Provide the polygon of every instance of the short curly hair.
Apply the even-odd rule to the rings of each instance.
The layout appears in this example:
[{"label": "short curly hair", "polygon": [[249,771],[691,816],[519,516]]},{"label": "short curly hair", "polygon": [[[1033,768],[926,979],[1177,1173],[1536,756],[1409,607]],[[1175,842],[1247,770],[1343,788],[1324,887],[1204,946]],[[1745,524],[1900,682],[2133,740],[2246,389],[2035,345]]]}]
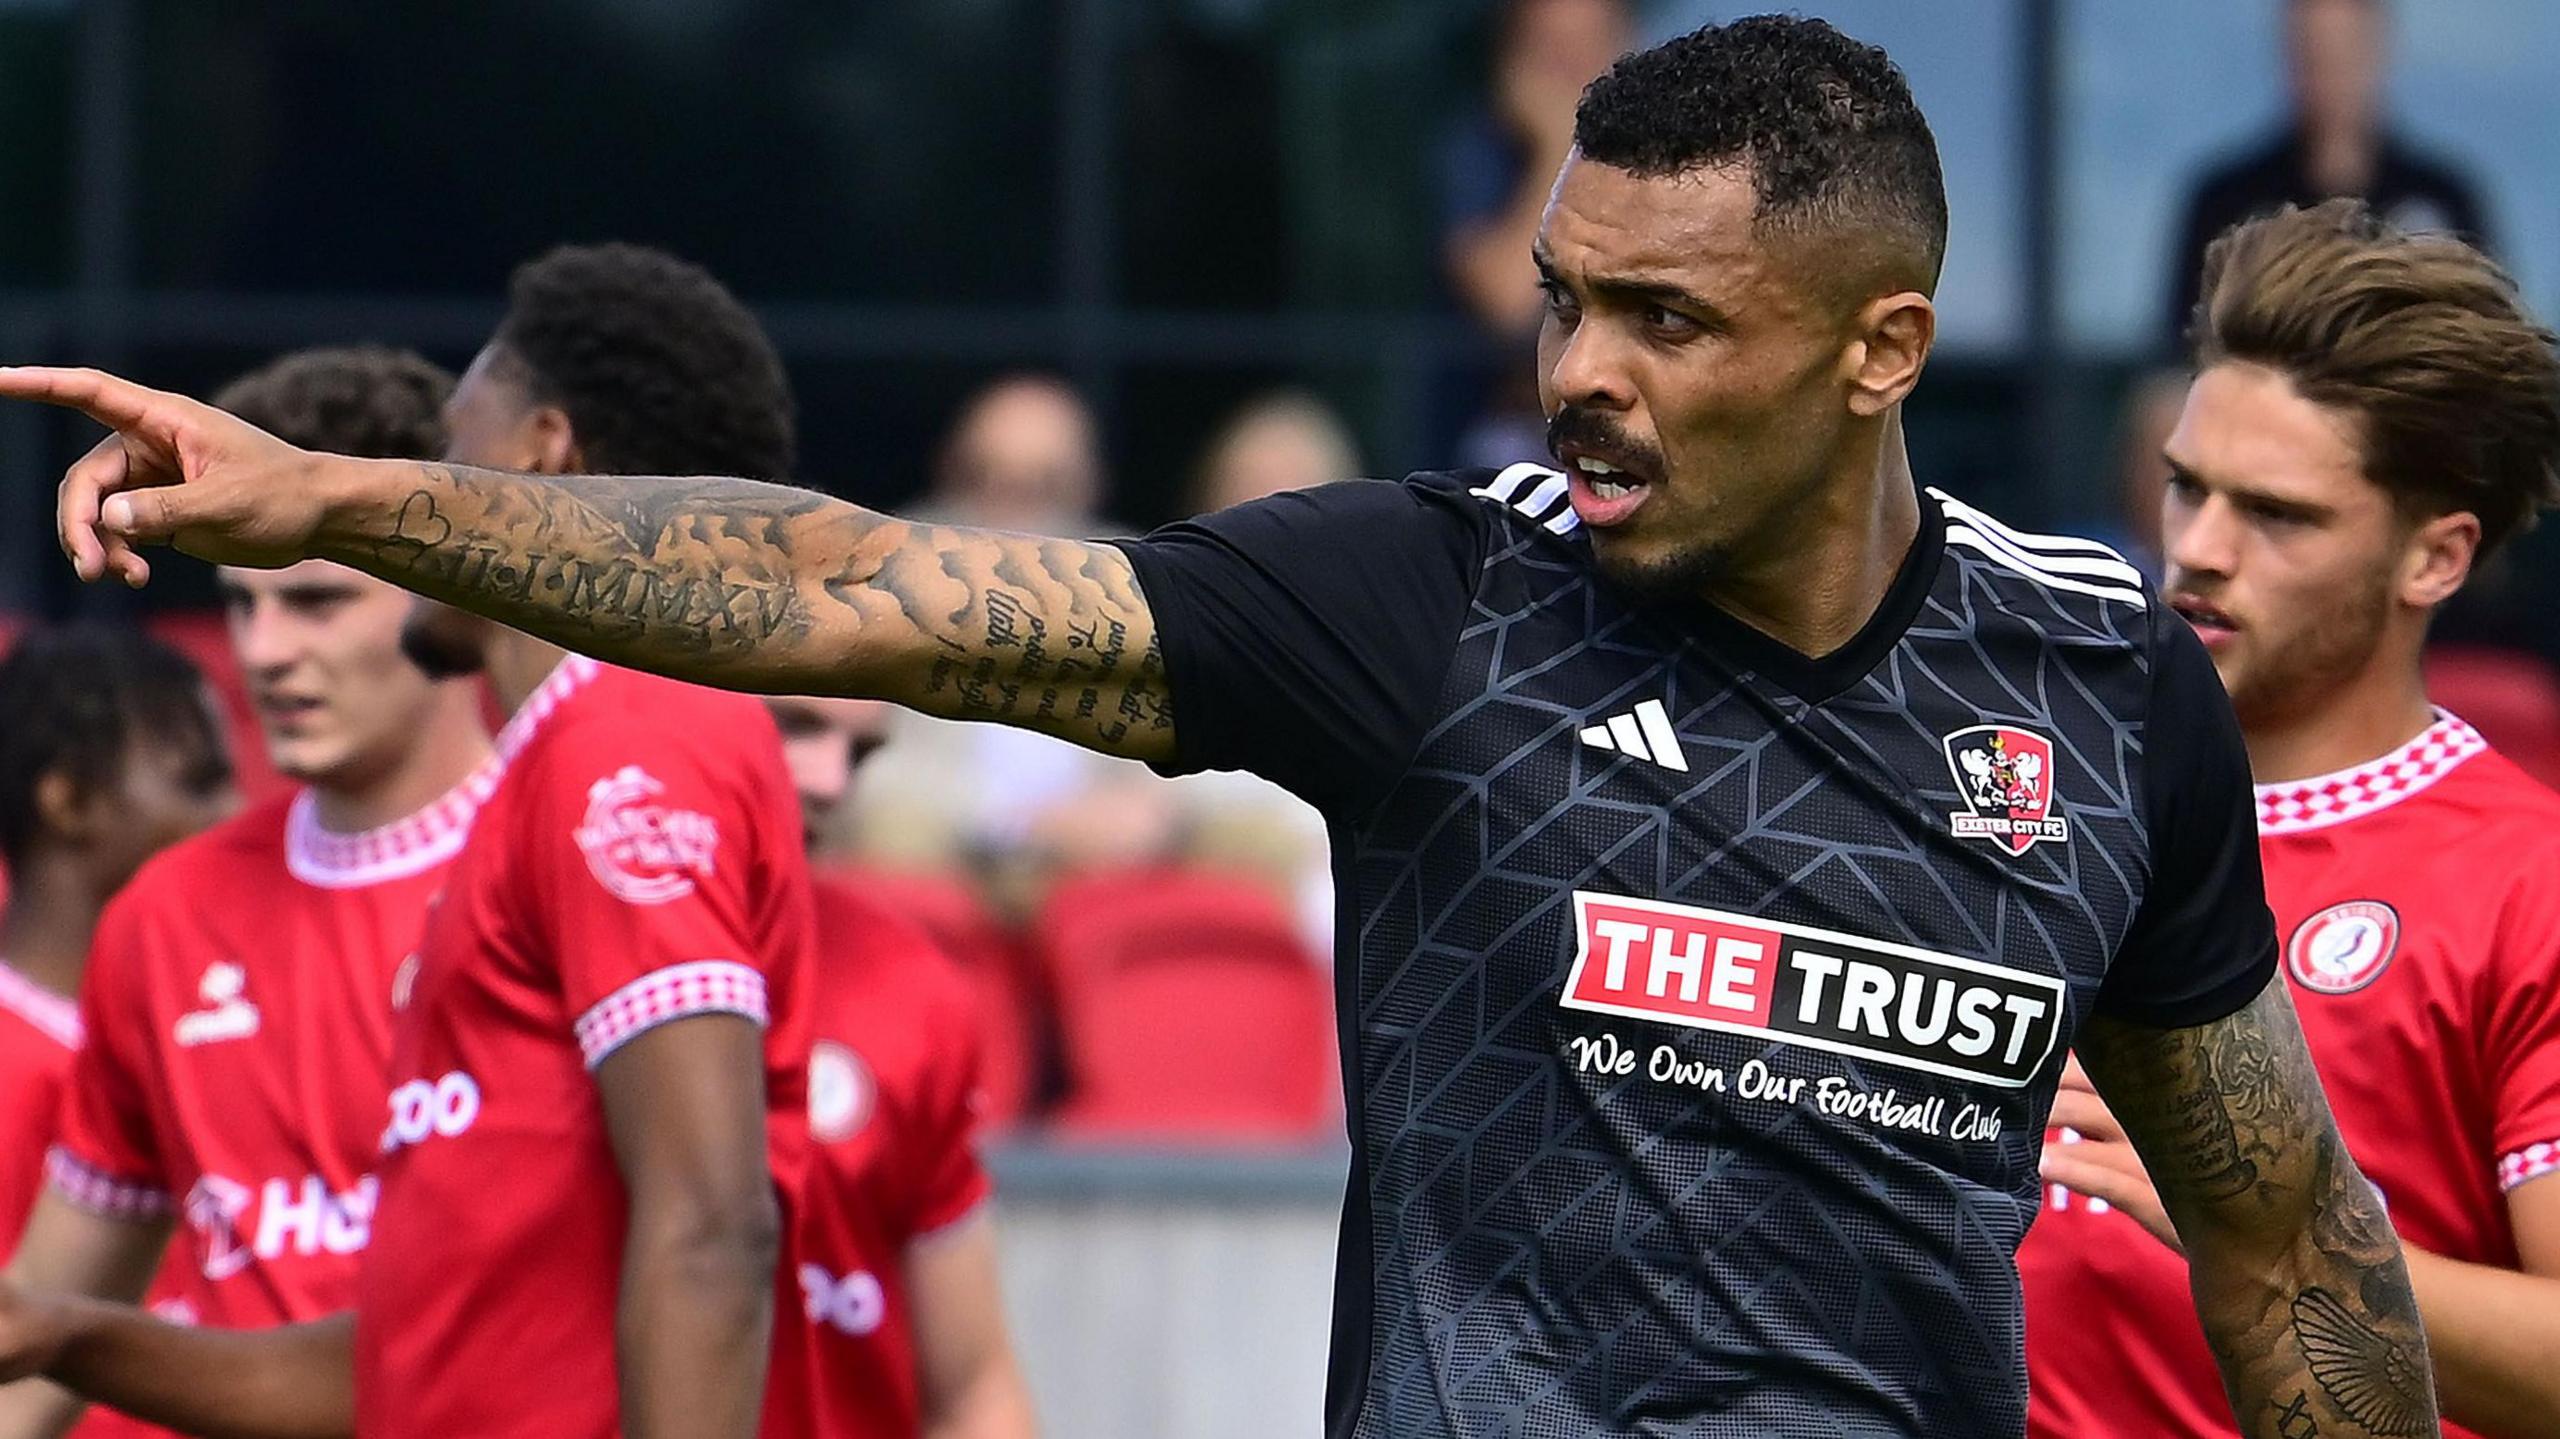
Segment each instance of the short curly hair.
[{"label": "short curly hair", "polygon": [[1760,228],[1783,232],[1820,231],[1826,243],[1852,236],[1874,251],[1889,281],[1933,293],[1943,260],[1948,225],[1944,183],[1935,139],[1900,70],[1880,48],[1854,40],[1823,21],[1765,14],[1699,30],[1623,58],[1585,90],[1576,112],[1574,142],[1583,158],[1649,179],[1735,164],[1746,166],[1755,188]]},{"label": "short curly hair", "polygon": [[453,375],[414,352],[379,345],[312,348],[289,353],[227,384],[213,396],[212,404],[302,448],[362,458],[433,460],[441,457],[446,444],[441,410],[455,383]]},{"label": "short curly hair", "polygon": [[492,342],[536,401],[564,411],[589,468],[615,474],[724,475],[778,481],[791,479],[796,465],[795,405],[782,361],[756,319],[718,280],[700,267],[648,246],[610,243],[560,247],[520,267],[511,279],[509,308]]},{"label": "short curly hair", "polygon": [[2367,477],[2391,494],[2404,517],[2469,511],[2480,521],[2482,558],[2560,500],[2560,344],[2526,307],[2512,278],[2486,254],[2451,235],[2403,232],[2385,223],[2361,200],[2339,199],[2242,222],[2207,249],[2192,335],[2199,369],[2229,361],[2280,371],[2303,397],[2356,418]]},{"label": "short curly hair", "polygon": [[79,624],[27,632],[0,662],[0,861],[20,867],[44,835],[36,791],[47,774],[62,774],[86,797],[120,785],[132,755],[143,747],[183,746],[189,757],[188,784],[206,791],[230,782],[231,762],[200,673],[183,655],[135,627]]}]

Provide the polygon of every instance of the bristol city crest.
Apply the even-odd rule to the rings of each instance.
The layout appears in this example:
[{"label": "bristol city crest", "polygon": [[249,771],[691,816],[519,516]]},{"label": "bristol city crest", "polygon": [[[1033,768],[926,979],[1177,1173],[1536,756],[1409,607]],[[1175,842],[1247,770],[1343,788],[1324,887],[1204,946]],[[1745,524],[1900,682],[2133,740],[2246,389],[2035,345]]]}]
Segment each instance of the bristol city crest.
[{"label": "bristol city crest", "polygon": [[1956,837],[1986,840],[2018,856],[2040,841],[2067,841],[2068,824],[2054,812],[2052,744],[2047,738],[2012,725],[1979,725],[1944,736],[1943,742],[1950,769],[1967,812],[1950,815],[1951,830]]},{"label": "bristol city crest", "polygon": [[2381,901],[2361,900],[2334,904],[2310,917],[2295,931],[2287,947],[2287,965],[2295,981],[2314,992],[2333,995],[2352,993],[2375,982],[2396,951],[2401,925],[2394,907]]},{"label": "bristol city crest", "polygon": [[835,1143],[849,1139],[861,1131],[876,1108],[877,1086],[868,1067],[854,1049],[832,1040],[821,1040],[813,1046],[808,1065],[808,1105],[812,1135],[821,1142]]}]

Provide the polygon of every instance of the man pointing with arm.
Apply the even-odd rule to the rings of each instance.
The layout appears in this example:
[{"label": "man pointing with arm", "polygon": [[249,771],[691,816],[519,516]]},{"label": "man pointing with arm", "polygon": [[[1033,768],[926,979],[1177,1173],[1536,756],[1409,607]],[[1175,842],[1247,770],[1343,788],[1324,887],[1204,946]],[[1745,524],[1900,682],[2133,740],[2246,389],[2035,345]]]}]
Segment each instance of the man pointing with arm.
[{"label": "man pointing with arm", "polygon": [[[2026,1416],[2014,1252],[2037,1202],[2036,1146],[2066,1049],[2077,1043],[2144,1155],[2195,1256],[2195,1294],[2234,1403],[2254,1432],[2307,1418],[2325,1435],[2435,1433],[2426,1351],[2395,1236],[2336,1137],[2282,990],[2248,822],[2247,759],[2202,647],[2119,556],[2087,541],[2023,533],[1913,481],[1900,412],[1929,355],[1946,218],[1934,140],[1890,61],[1817,22],[1765,17],[1707,29],[1623,60],[1589,90],[1534,253],[1544,297],[1539,373],[1558,468],[1428,475],[1286,495],[1113,546],[911,525],[790,488],[705,479],[577,480],[314,458],[178,400],[87,372],[0,373],[0,393],[76,405],[119,431],[65,479],[61,538],[84,577],[146,580],[148,542],[251,565],[323,553],[594,656],[741,689],[869,695],[952,717],[1005,721],[1176,769],[1252,768],[1328,815],[1343,906],[1338,967],[1353,1164],[1342,1235],[1327,1432],[1339,1439],[1462,1439],[1513,1432],[2017,1436]],[[69,1361],[136,1352],[122,1331]]]}]

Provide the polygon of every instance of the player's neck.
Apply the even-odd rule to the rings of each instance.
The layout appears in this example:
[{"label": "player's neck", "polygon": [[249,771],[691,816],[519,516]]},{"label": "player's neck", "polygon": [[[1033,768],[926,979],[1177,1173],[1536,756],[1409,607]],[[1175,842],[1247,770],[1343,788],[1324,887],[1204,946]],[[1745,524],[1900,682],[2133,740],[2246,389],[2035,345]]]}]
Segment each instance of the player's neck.
[{"label": "player's neck", "polygon": [[2379,137],[2373,130],[2357,127],[2302,126],[2299,133],[2306,176],[2325,195],[2359,195],[2370,189],[2379,161]]},{"label": "player's neck", "polygon": [[413,747],[369,782],[352,785],[313,784],[315,818],[323,829],[342,834],[359,833],[403,820],[423,810],[462,783],[490,755],[490,741],[480,717],[477,688],[465,681],[442,685],[421,726]]},{"label": "player's neck", "polygon": [[1859,457],[1846,479],[1836,479],[1796,516],[1784,535],[1710,585],[1704,598],[1728,614],[1811,659],[1830,654],[1857,636],[1882,604],[1919,532],[1918,500],[1897,411],[1881,428],[1876,446]]},{"label": "player's neck", "polygon": [[39,986],[64,997],[75,996],[105,896],[92,893],[75,861],[62,857],[33,857],[13,879],[13,887],[5,908],[0,908],[0,959]]},{"label": "player's neck", "polygon": [[2436,720],[2414,660],[2405,665],[2377,663],[2346,685],[2326,688],[2317,702],[2299,707],[2299,713],[2254,719],[2244,726],[2244,738],[2256,784],[2287,783],[2353,769],[2394,752],[2425,731]]},{"label": "player's neck", "polygon": [[512,716],[569,653],[563,648],[512,630],[502,630],[489,643],[485,658],[485,670],[493,693],[503,711]]}]

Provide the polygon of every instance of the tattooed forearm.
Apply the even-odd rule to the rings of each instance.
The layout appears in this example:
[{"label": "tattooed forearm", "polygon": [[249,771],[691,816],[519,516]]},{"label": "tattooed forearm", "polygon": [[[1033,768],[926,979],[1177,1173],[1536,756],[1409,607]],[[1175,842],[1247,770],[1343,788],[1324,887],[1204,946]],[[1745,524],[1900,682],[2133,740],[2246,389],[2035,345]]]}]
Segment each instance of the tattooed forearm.
[{"label": "tattooed forearm", "polygon": [[1145,758],[1170,757],[1172,719],[1155,627],[1126,558],[1109,545],[910,524],[791,487],[718,479],[549,477],[430,466],[403,468],[403,491],[323,540],[325,554],[579,651],[700,682],[773,692],[847,693],[887,699],[934,713],[1024,725],[1107,751]]},{"label": "tattooed forearm", "polygon": [[2173,1032],[2094,1020],[2079,1042],[2080,1057],[2138,1148],[2189,1254],[2196,1302],[2244,1433],[2283,1438],[2434,1435],[2440,1432],[2424,1340],[2400,1247],[2378,1198],[2340,1142],[2280,981],[2249,1007],[2217,1023]]}]

